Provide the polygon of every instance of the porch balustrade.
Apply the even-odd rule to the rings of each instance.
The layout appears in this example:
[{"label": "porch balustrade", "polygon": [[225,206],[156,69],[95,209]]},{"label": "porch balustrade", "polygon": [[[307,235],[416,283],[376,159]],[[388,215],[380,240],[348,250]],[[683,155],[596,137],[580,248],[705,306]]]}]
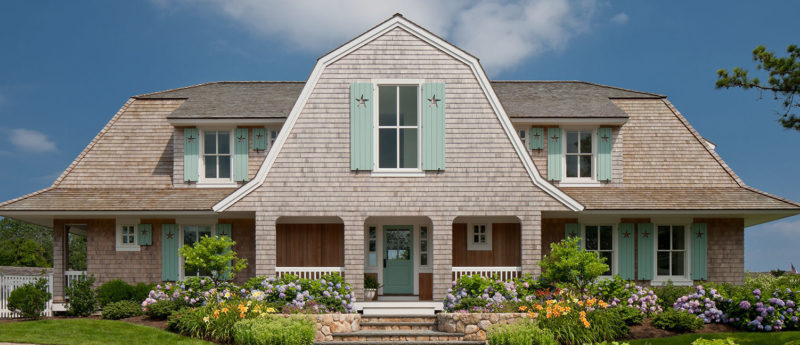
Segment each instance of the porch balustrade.
[{"label": "porch balustrade", "polygon": [[288,274],[294,275],[304,279],[319,279],[323,276],[331,274],[335,274],[344,275],[344,267],[276,267],[275,270],[277,277],[282,277]]},{"label": "porch balustrade", "polygon": [[487,278],[491,278],[494,276],[501,280],[509,280],[521,276],[522,272],[522,267],[516,266],[498,266],[496,267],[452,267],[453,279],[456,280],[463,276],[479,275]]},{"label": "porch balustrade", "polygon": [[74,282],[84,276],[86,276],[87,272],[85,271],[64,271],[65,281],[65,287],[67,288],[72,287],[73,282]]}]

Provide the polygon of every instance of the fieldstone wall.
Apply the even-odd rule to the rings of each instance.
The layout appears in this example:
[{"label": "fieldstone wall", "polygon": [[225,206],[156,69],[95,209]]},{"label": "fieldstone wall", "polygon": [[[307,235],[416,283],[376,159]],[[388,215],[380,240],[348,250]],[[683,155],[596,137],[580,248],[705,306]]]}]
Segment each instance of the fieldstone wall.
[{"label": "fieldstone wall", "polygon": [[437,318],[438,330],[451,333],[464,333],[463,341],[483,341],[487,340],[486,333],[489,327],[495,324],[510,324],[529,316],[525,313],[438,313]]},{"label": "fieldstone wall", "polygon": [[357,331],[360,329],[361,314],[317,314],[311,316],[315,319],[316,325],[315,324],[316,331],[314,339],[315,342],[322,341],[333,341],[332,333],[345,333]]}]

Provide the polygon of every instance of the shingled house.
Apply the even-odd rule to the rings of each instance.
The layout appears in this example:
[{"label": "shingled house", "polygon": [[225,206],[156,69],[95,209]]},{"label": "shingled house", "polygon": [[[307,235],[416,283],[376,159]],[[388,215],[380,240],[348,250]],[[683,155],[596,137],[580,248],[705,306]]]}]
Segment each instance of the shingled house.
[{"label": "shingled house", "polygon": [[538,261],[549,252],[549,244],[570,235],[580,237],[583,248],[609,260],[611,274],[655,285],[670,280],[682,285],[697,280],[742,283],[744,274],[744,228],[800,213],[800,204],[749,187],[718,157],[713,144],[703,138],[663,95],[575,81],[490,81],[475,57],[398,15],[393,17],[320,58],[306,82],[215,82],[131,97],[50,188],[0,204],[0,215],[54,227],[54,287],[56,299],[63,299],[69,233],[85,233],[88,238],[88,270],[101,283],[118,277],[130,282],[173,281],[196,273],[185,270],[177,250],[205,235],[232,236],[238,252],[251,263],[239,278],[292,273],[310,277],[337,271],[363,296],[363,274],[372,274],[384,285],[377,294],[403,296],[408,300],[441,301],[454,277],[475,273],[508,277],[539,272]]}]

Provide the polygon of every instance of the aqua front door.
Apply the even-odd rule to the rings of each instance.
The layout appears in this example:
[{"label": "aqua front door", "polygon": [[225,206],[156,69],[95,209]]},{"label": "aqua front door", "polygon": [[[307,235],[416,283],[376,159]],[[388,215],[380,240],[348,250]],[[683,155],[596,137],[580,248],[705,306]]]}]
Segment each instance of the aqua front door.
[{"label": "aqua front door", "polygon": [[412,251],[413,245],[413,226],[384,226],[384,232],[383,275],[383,294],[413,294],[413,255]]}]

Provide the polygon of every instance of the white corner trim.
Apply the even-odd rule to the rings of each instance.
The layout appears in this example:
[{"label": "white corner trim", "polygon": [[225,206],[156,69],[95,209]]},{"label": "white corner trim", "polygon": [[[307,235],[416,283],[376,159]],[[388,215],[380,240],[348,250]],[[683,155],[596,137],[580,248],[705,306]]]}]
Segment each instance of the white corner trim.
[{"label": "white corner trim", "polygon": [[235,203],[259,187],[264,181],[294,126],[312,91],[316,86],[323,71],[327,66],[389,31],[399,27],[448,54],[469,66],[486,96],[497,117],[534,184],[573,211],[582,211],[585,207],[541,177],[526,149],[515,133],[514,127],[491,86],[490,81],[476,58],[470,55],[413,23],[401,16],[395,16],[324,56],[319,59],[311,73],[287,119],[282,130],[255,177],[249,182],[213,206],[214,212],[223,212]]}]

